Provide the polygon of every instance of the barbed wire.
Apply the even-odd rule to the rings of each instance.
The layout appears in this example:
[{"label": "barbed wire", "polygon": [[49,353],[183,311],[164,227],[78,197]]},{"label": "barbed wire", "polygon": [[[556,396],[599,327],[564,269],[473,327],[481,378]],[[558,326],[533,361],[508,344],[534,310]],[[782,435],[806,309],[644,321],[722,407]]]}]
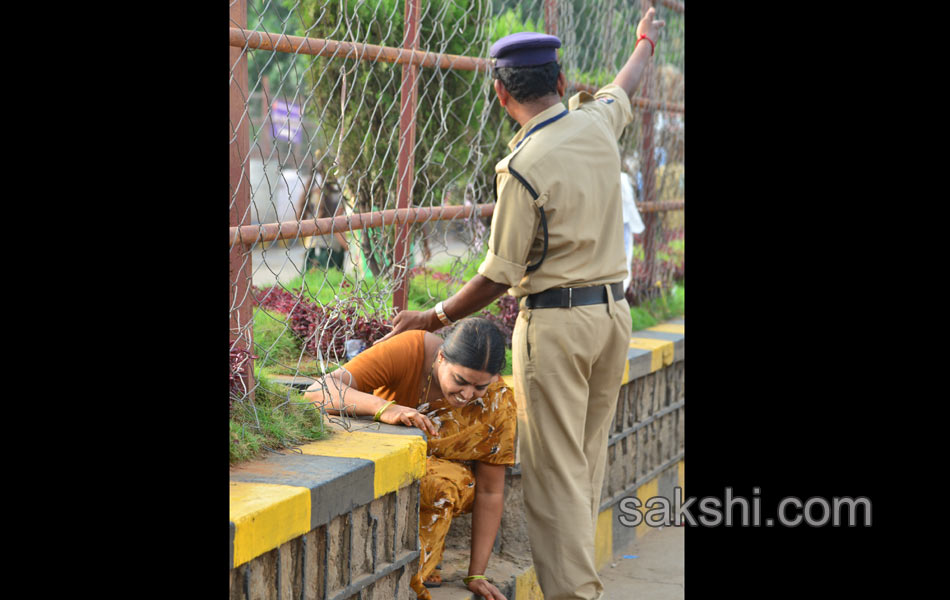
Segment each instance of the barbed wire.
[{"label": "barbed wire", "polygon": [[[247,22],[231,21],[231,44],[237,51],[229,74],[233,86],[248,72],[238,118],[232,110],[232,147],[238,148],[240,127],[247,125],[249,146],[238,153],[242,185],[232,185],[230,206],[232,213],[232,350],[253,341],[256,370],[317,379],[347,360],[346,341],[359,340],[368,345],[386,332],[385,322],[395,313],[394,296],[403,289],[409,308],[423,309],[446,297],[473,273],[484,252],[490,224],[483,207],[493,204],[493,166],[505,153],[516,128],[496,101],[486,63],[491,43],[515,31],[550,31],[562,39],[560,59],[571,94],[608,84],[632,51],[643,4],[604,0],[430,0],[420,2],[417,39],[404,39],[406,28],[403,0],[247,0]],[[656,44],[656,55],[634,103],[634,119],[618,142],[624,172],[631,176],[645,229],[635,237],[628,299],[649,298],[682,277],[684,177],[684,2],[665,1],[656,4],[658,17],[667,21]],[[387,226],[362,226],[367,214],[380,215],[393,214]],[[404,258],[399,236],[408,238]],[[253,384],[240,398],[252,396]]]}]

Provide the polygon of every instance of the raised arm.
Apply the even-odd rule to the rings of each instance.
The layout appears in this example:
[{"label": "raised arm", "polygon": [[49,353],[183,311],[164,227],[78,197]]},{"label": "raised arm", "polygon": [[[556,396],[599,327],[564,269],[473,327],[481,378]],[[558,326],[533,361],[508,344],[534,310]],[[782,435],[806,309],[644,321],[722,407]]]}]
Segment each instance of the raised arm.
[{"label": "raised arm", "polygon": [[651,6],[637,26],[637,37],[644,35],[651,41],[649,42],[645,39],[636,45],[629,58],[614,79],[613,83],[624,89],[628,96],[632,98],[639,86],[642,75],[653,54],[653,49],[650,42],[656,44],[659,31],[666,23],[662,20],[655,20],[655,9]]},{"label": "raised arm", "polygon": [[[329,414],[343,414],[351,416],[373,416],[388,403],[384,400],[374,395],[363,392],[353,387],[353,377],[346,369],[340,368],[325,377],[325,387],[319,380],[307,388],[304,394],[304,399],[311,403],[323,405]],[[380,421],[388,424],[401,425],[416,427],[437,438],[438,430],[430,420],[416,409],[391,403],[380,415]]]}]

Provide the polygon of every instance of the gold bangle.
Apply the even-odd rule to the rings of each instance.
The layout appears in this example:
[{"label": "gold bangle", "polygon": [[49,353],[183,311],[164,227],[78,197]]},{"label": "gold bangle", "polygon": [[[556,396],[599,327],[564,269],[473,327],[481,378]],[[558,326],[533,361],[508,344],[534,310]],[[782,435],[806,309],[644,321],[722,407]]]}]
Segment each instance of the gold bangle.
[{"label": "gold bangle", "polygon": [[374,421],[379,422],[382,414],[389,406],[395,403],[394,401],[390,401],[385,404],[376,412],[374,417]]},{"label": "gold bangle", "polygon": [[466,586],[472,581],[475,580],[482,579],[490,581],[488,577],[484,575],[471,575],[463,578],[463,581]]}]

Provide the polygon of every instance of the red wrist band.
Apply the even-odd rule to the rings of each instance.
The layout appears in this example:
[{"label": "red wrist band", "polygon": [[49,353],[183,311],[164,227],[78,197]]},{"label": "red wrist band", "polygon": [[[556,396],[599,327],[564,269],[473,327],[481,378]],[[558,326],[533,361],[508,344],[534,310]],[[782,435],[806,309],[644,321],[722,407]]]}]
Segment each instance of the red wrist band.
[{"label": "red wrist band", "polygon": [[654,54],[655,47],[655,43],[649,38],[644,34],[641,34],[638,38],[635,44],[635,48],[637,47],[636,46],[641,40],[646,39],[651,45],[651,56],[655,55]]}]

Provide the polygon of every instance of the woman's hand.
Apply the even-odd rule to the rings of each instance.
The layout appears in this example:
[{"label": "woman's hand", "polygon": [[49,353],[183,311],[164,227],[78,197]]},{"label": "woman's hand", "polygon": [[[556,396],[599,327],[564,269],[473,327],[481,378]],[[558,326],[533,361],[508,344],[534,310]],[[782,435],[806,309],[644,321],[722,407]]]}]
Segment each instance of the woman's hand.
[{"label": "woman's hand", "polygon": [[486,579],[476,579],[469,582],[468,589],[477,595],[481,596],[487,600],[507,600],[507,598],[501,593],[499,589]]},{"label": "woman's hand", "polygon": [[429,418],[415,409],[397,404],[393,404],[386,408],[380,416],[380,421],[388,424],[397,425],[402,425],[419,428],[428,434],[434,437],[438,437],[438,429]]}]

